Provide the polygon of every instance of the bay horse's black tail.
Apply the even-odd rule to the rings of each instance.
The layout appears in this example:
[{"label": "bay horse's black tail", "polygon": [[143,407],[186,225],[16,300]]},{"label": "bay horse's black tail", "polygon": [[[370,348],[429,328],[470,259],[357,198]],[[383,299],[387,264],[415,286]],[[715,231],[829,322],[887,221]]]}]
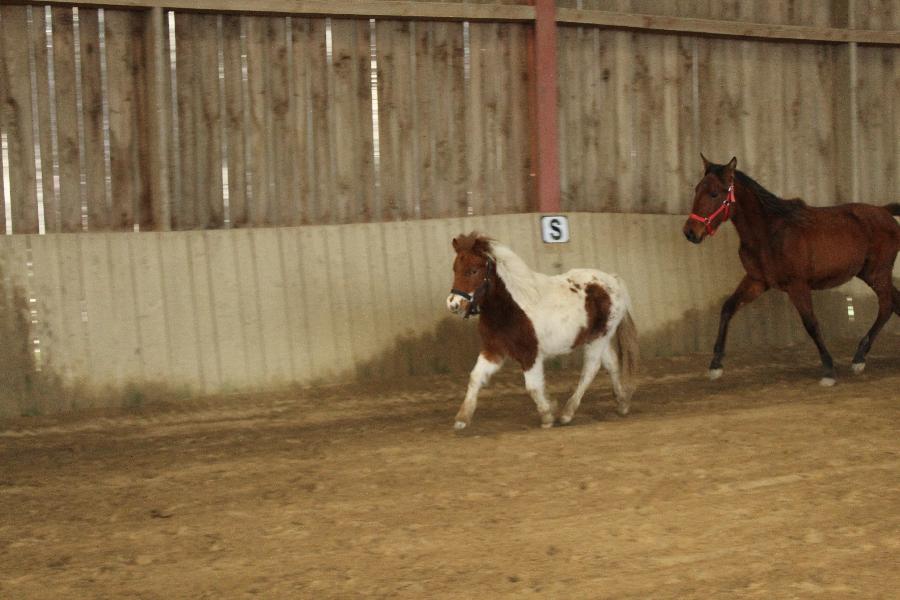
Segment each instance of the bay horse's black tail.
[{"label": "bay horse's black tail", "polygon": [[900,216],[900,203],[892,203],[885,206],[885,207],[892,215],[896,216]]}]

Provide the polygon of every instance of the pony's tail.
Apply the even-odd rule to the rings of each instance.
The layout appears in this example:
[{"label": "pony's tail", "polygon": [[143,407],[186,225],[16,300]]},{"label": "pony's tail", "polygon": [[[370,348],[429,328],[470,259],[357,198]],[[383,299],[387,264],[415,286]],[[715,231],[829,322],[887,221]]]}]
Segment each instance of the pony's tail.
[{"label": "pony's tail", "polygon": [[617,328],[614,338],[614,345],[619,365],[619,375],[621,383],[629,397],[636,387],[635,378],[637,374],[639,358],[638,331],[630,314],[627,310]]},{"label": "pony's tail", "polygon": [[892,215],[896,216],[900,216],[900,203],[892,203],[885,206],[885,207]]}]

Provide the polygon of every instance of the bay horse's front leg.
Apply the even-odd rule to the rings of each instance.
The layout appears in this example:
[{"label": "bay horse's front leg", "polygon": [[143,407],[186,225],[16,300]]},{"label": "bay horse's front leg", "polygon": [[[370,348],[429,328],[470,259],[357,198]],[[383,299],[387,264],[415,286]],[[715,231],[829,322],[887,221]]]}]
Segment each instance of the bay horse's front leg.
[{"label": "bay horse's front leg", "polygon": [[769,288],[764,282],[753,279],[748,275],[741,280],[734,293],[724,302],[721,310],[718,334],[714,347],[714,355],[709,367],[709,377],[712,381],[721,377],[723,370],[722,363],[729,324],[731,319],[740,308],[757,298]]},{"label": "bay horse's front leg", "polygon": [[492,375],[498,371],[502,365],[502,359],[497,359],[489,358],[482,352],[479,356],[474,367],[471,372],[466,395],[464,400],[460,407],[455,419],[454,427],[458,430],[465,428],[471,421],[473,415],[477,405],[477,397],[480,389],[488,383]]},{"label": "bay horse's front leg", "polygon": [[801,317],[805,329],[816,345],[819,352],[824,372],[819,384],[828,387],[833,386],[836,381],[836,376],[832,357],[824,344],[818,322],[815,316],[813,309],[811,290],[808,286],[797,286],[788,290],[788,295]]},{"label": "bay horse's front leg", "polygon": [[538,356],[533,366],[524,373],[526,388],[534,401],[541,418],[542,428],[552,428],[557,409],[556,402],[552,403],[546,399],[543,364],[542,358]]}]

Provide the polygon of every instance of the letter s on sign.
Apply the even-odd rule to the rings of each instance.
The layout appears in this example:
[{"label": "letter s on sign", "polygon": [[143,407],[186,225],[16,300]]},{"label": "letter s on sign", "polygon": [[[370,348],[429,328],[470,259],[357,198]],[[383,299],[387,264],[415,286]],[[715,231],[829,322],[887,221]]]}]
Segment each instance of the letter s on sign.
[{"label": "letter s on sign", "polygon": [[565,243],[570,240],[569,231],[568,217],[561,215],[549,215],[541,217],[541,223],[542,239],[544,243]]}]

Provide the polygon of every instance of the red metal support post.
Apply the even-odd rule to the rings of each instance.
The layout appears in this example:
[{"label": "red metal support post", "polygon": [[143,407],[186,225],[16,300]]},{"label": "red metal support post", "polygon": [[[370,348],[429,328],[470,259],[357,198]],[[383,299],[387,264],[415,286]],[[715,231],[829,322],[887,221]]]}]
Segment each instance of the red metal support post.
[{"label": "red metal support post", "polygon": [[535,10],[535,19],[534,67],[533,78],[535,89],[535,121],[534,125],[535,139],[538,212],[559,212],[561,207],[560,199],[559,148],[558,117],[556,8],[554,0],[534,0]]}]

